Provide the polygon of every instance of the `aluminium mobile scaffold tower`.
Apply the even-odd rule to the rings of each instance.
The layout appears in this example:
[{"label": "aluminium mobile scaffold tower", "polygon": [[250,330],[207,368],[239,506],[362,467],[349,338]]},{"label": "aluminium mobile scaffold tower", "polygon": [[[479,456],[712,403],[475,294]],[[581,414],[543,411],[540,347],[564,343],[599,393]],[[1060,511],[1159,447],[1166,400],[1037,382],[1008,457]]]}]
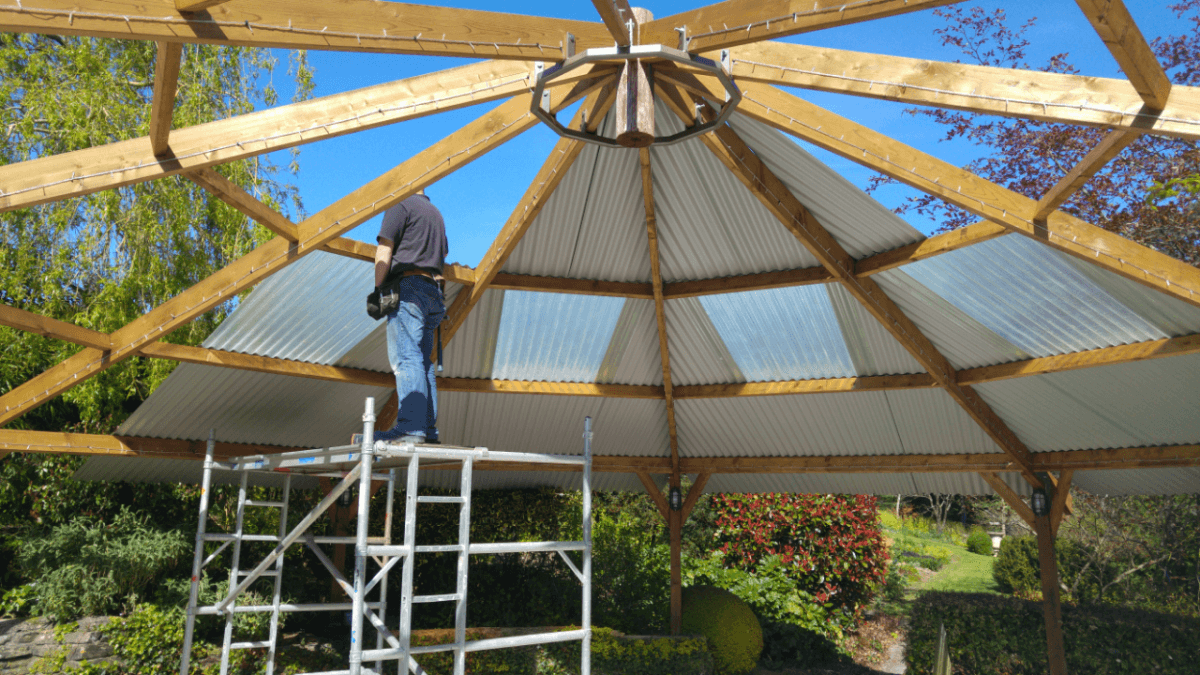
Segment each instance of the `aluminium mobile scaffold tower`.
[{"label": "aluminium mobile scaffold tower", "polygon": [[[180,674],[188,675],[195,620],[200,615],[222,615],[226,619],[221,657],[221,675],[228,675],[231,652],[238,649],[267,648],[266,675],[273,675],[281,612],[351,611],[351,637],[348,669],[311,675],[383,675],[383,662],[395,660],[419,675],[424,673],[414,656],[439,651],[454,651],[454,675],[463,675],[467,652],[581,640],[581,675],[590,675],[591,603],[591,417],[585,419],[583,456],[488,451],[484,448],[374,442],[374,399],[366,398],[362,444],[238,458],[223,462],[214,461],[214,439],[211,433],[206,454],[192,578]],[[578,630],[470,641],[466,640],[467,571],[469,554],[557,552],[580,580],[583,592],[581,626]],[[576,464],[582,466],[582,541],[532,542],[472,544],[469,537],[473,465],[480,460],[542,464]],[[284,552],[302,539],[349,597],[350,603],[290,604],[281,601]],[[425,646],[411,646],[411,616],[414,603],[455,602],[455,642]],[[417,505],[423,503],[447,503],[460,505],[459,544],[418,546],[415,541]],[[456,592],[442,595],[413,595],[414,556],[418,553],[458,553]],[[223,534],[206,532],[213,469],[241,473],[234,532]],[[340,482],[290,531],[286,528],[292,474],[342,478]],[[308,530],[333,503],[356,483],[359,489],[356,536],[314,536]],[[459,496],[419,496],[418,481],[421,462],[460,463],[461,481]],[[201,571],[232,544],[229,593],[216,605],[197,606]],[[246,499],[250,472],[285,472],[281,501],[256,501]],[[234,615],[245,613],[270,613],[268,640],[233,642]],[[280,513],[278,535],[245,533],[245,507],[277,508]],[[387,481],[385,529],[383,536],[371,537],[368,529],[372,480]],[[404,544],[392,545],[391,528],[397,471],[406,472]],[[349,582],[323,552],[319,544],[351,544],[355,545],[355,575]],[[398,629],[394,633],[386,626],[389,572],[403,561]],[[267,576],[275,580],[271,604],[242,606],[236,601],[254,582]],[[244,542],[275,542],[275,548],[250,571],[239,569]],[[376,632],[375,649],[364,649],[365,619]],[[205,543],[220,542],[219,549],[205,557]],[[568,551],[582,551],[581,568],[569,557]],[[368,562],[374,560],[379,570],[368,580]],[[374,662],[374,668],[364,667],[364,662]]]}]

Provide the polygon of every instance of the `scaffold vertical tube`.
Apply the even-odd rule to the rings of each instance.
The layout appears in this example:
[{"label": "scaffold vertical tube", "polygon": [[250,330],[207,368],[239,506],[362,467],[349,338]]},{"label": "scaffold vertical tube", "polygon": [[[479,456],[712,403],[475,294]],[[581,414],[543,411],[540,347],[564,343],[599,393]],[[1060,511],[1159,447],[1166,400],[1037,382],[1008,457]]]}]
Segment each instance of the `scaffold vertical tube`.
[{"label": "scaffold vertical tube", "polygon": [[[271,619],[269,634],[269,644],[265,675],[273,675],[277,650],[279,623],[281,611],[281,597],[283,570],[285,556],[281,555],[276,559]],[[285,474],[281,497],[278,534],[281,541],[287,533],[288,506],[290,498],[290,492],[291,474]]]},{"label": "scaffold vertical tube", "polygon": [[188,675],[190,668],[190,655],[193,639],[198,600],[198,590],[204,555],[204,547],[215,447],[215,430],[210,429],[203,468],[203,473],[193,567],[185,627],[183,650],[180,668],[180,675]]},{"label": "scaffold vertical tube", "polygon": [[[241,473],[236,514],[236,522],[232,555],[229,587],[238,586],[238,581],[241,549],[244,533],[244,516],[247,491],[248,471],[242,469]],[[236,596],[225,609],[226,615],[226,623],[224,632],[222,653],[220,665],[220,675],[228,675],[229,670],[230,648],[232,640],[236,602]]]},{"label": "scaffold vertical tube", "polygon": [[591,623],[592,597],[592,507],[591,480],[592,456],[591,444],[593,437],[591,416],[585,418],[584,443],[584,463],[582,475],[582,523],[584,547],[583,556],[583,576],[582,627],[585,631],[581,647],[581,675],[590,675],[592,624]]},{"label": "scaffold vertical tube", "polygon": [[407,551],[402,570],[401,603],[398,636],[402,651],[400,663],[407,663],[410,658],[409,652],[411,644],[411,623],[413,588],[413,576],[415,561],[415,540],[419,471],[419,455],[414,453],[409,460],[406,476],[404,544]]},{"label": "scaffold vertical tube", "polygon": [[354,593],[352,604],[351,634],[349,675],[360,675],[362,667],[362,657],[364,637],[364,609],[366,578],[367,548],[371,479],[373,464],[373,434],[375,418],[373,397],[366,397],[363,419],[363,428],[360,463],[355,558]]},{"label": "scaffold vertical tube", "polygon": [[[397,472],[394,468],[389,471],[388,478],[384,527],[384,545],[392,545],[392,533],[395,487]],[[379,616],[386,625],[387,607],[388,581],[389,574],[385,574],[379,584]],[[384,637],[382,631],[376,631],[376,649],[383,649]],[[383,673],[384,661],[376,661],[375,672]]]},{"label": "scaffold vertical tube", "polygon": [[460,482],[460,496],[463,501],[460,507],[459,536],[459,544],[462,548],[459,553],[456,589],[457,598],[456,605],[455,632],[454,675],[465,675],[465,656],[469,554],[472,485],[473,475],[473,459],[469,457],[463,460]]}]

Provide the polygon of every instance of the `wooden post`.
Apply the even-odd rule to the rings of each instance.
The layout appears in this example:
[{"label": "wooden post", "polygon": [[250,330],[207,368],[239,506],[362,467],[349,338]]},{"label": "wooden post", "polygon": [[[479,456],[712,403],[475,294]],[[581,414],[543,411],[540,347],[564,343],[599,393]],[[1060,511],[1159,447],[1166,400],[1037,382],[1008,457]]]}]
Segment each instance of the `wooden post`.
[{"label": "wooden post", "polygon": [[1048,651],[1049,671],[1050,675],[1066,675],[1067,673],[1061,623],[1061,608],[1059,590],[1059,582],[1051,520],[1049,515],[1035,516],[1035,527],[1037,535],[1045,622]]},{"label": "wooden post", "polygon": [[[617,142],[624,147],[637,148],[647,147],[653,143],[655,133],[652,74],[650,68],[639,59],[625,61],[618,82],[615,105]],[[646,9],[636,7],[631,10],[638,25],[653,20],[653,15]],[[634,25],[634,43],[638,43],[637,36],[638,26]]]},{"label": "wooden post", "polygon": [[[677,635],[681,633],[682,613],[682,575],[681,554],[683,515],[682,510],[669,510],[668,522],[670,533],[670,582],[671,586],[670,601],[670,627],[672,635]],[[671,489],[679,489],[681,484],[681,473],[675,472],[671,474],[670,485]]]}]

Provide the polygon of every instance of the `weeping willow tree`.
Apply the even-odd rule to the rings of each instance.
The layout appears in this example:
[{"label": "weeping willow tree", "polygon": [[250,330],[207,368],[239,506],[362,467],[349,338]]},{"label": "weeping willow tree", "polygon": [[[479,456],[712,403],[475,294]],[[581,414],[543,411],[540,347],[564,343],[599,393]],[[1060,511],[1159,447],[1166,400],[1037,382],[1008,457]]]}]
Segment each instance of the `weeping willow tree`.
[{"label": "weeping willow tree", "polygon": [[[0,215],[0,299],[8,305],[109,333],[231,262],[270,237],[270,233],[180,175]],[[8,164],[148,135],[156,53],[154,43],[0,34],[0,163]],[[227,118],[276,104],[278,94],[271,78],[278,63],[270,51],[241,48],[189,46],[184,50],[174,114],[176,128]],[[134,357],[104,372],[12,424],[49,430],[75,429],[97,432],[111,430],[170,373],[174,363]],[[0,327],[0,392],[7,391],[78,350],[78,346]],[[281,168],[262,157],[218,167],[220,172],[276,208],[292,213],[302,210],[295,188],[283,180],[297,169],[295,155],[289,165]],[[198,345],[231,309],[227,303],[167,337],[170,342]],[[288,71],[299,98],[307,98],[313,83],[303,53],[293,54]]]},{"label": "weeping willow tree", "polygon": [[[35,207],[0,213],[0,302],[46,316],[109,333],[235,260],[271,236],[269,232],[180,175]],[[0,164],[9,164],[148,135],[157,49],[154,43],[0,33]],[[175,129],[247,113],[277,104],[276,56],[268,50],[188,45],[184,50],[174,114]],[[167,377],[175,363],[131,357],[8,425],[12,428],[110,433]],[[80,512],[103,513],[130,496],[67,482],[79,459],[12,454],[0,461],[0,527],[16,525],[29,518],[46,523],[63,521]],[[0,393],[7,392],[82,348],[75,345],[0,326]],[[217,167],[223,175],[286,214],[300,216],[303,210],[295,187],[286,181],[297,171],[296,154],[283,166],[262,157]],[[164,338],[169,342],[198,345],[233,307],[228,302]],[[313,77],[302,52],[288,58],[286,92],[294,88],[296,100],[309,98]]]}]

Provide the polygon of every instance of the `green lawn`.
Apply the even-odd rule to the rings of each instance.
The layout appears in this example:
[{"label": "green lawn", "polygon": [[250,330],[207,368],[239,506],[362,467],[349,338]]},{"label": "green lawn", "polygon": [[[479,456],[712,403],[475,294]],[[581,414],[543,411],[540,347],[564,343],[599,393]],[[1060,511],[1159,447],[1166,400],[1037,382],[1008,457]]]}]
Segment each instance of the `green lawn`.
[{"label": "green lawn", "polygon": [[916,590],[946,591],[970,593],[1000,593],[992,574],[994,558],[971,553],[964,548],[947,544],[943,544],[953,552],[952,559],[927,582],[914,584],[912,588]]}]

